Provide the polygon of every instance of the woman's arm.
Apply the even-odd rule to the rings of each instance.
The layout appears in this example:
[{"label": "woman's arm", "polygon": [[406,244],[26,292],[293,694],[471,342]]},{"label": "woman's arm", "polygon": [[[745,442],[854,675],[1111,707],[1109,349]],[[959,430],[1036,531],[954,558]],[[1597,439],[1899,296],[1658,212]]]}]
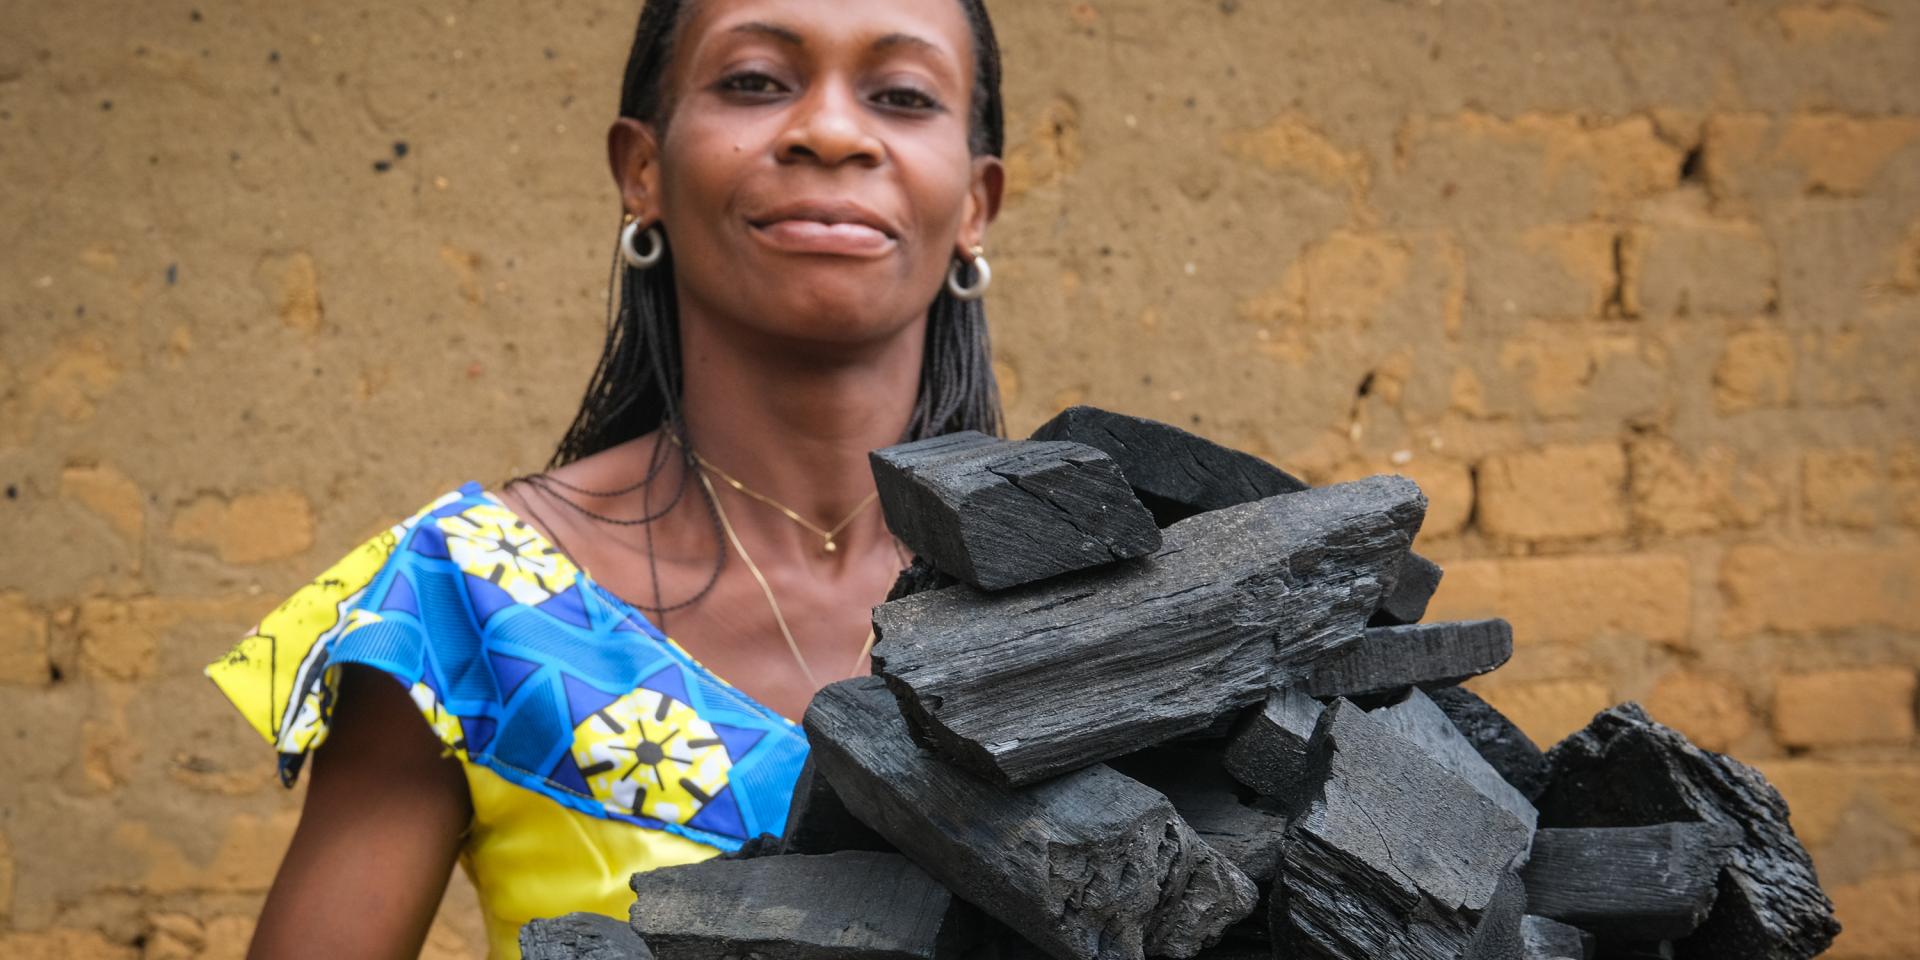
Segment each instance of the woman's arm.
[{"label": "woman's arm", "polygon": [[249,958],[416,958],[435,916],[473,811],[459,761],[442,756],[442,746],[398,682],[369,668],[348,666],[341,684],[340,700],[328,738],[315,754],[301,820],[267,898],[249,953]]}]

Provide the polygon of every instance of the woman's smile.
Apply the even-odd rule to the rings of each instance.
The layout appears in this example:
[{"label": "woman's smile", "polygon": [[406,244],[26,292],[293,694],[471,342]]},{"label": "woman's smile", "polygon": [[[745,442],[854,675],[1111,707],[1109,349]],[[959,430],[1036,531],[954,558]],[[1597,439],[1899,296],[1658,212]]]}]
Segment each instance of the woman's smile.
[{"label": "woman's smile", "polygon": [[748,219],[754,236],[765,244],[779,251],[798,254],[840,256],[871,259],[886,256],[897,248],[899,231],[877,215],[855,204],[844,202],[806,201],[787,205]]}]

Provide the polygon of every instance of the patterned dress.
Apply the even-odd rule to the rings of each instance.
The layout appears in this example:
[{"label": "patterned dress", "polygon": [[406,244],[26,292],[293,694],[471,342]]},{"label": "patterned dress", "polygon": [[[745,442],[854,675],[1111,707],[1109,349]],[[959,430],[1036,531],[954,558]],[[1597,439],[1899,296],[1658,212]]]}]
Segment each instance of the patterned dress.
[{"label": "patterned dress", "polygon": [[801,729],[710,673],[627,604],[603,588],[491,494],[471,482],[367,542],[275,609],[206,673],[278,752],[281,779],[291,787],[309,753],[325,740],[343,663],[381,669],[405,687],[424,718],[465,771],[475,815],[460,858],[480,895],[493,958],[518,958],[517,929],[529,919],[587,910],[624,918],[633,897],[626,883],[631,872],[708,859],[764,832],[780,833],[808,744]]}]

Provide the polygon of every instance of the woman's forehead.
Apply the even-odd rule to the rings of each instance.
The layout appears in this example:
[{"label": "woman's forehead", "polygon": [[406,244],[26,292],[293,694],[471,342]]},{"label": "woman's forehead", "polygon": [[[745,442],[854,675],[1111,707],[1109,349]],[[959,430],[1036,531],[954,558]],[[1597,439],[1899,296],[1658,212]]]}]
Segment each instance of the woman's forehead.
[{"label": "woman's forehead", "polygon": [[827,47],[861,50],[889,46],[911,47],[952,60],[957,67],[966,68],[972,43],[971,26],[959,0],[696,0],[682,28],[681,47],[690,51],[726,38],[747,35],[770,37],[804,48]]}]

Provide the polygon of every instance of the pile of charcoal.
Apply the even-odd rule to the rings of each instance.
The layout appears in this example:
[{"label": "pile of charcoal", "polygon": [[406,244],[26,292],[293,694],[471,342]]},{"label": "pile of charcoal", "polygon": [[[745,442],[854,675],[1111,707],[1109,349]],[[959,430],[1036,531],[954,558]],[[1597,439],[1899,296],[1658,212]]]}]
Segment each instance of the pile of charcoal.
[{"label": "pile of charcoal", "polygon": [[1164,424],[1077,406],[1020,442],[963,433],[878,451],[872,457],[888,524],[918,557],[874,616],[873,674],[823,689],[803,719],[813,749],[784,831],[719,860],[634,875],[631,924],[581,914],[529,924],[522,937],[529,958],[921,958],[1115,960],[1155,957],[1465,960],[1644,957],[1781,960],[1819,954],[1840,929],[1778,793],[1751,767],[1698,748],[1630,703],[1611,709],[1546,753],[1460,682],[1504,664],[1514,641],[1504,620],[1421,624],[1441,569],[1409,550],[1427,505],[1414,483],[1388,475],[1314,489],[1264,462]]}]

